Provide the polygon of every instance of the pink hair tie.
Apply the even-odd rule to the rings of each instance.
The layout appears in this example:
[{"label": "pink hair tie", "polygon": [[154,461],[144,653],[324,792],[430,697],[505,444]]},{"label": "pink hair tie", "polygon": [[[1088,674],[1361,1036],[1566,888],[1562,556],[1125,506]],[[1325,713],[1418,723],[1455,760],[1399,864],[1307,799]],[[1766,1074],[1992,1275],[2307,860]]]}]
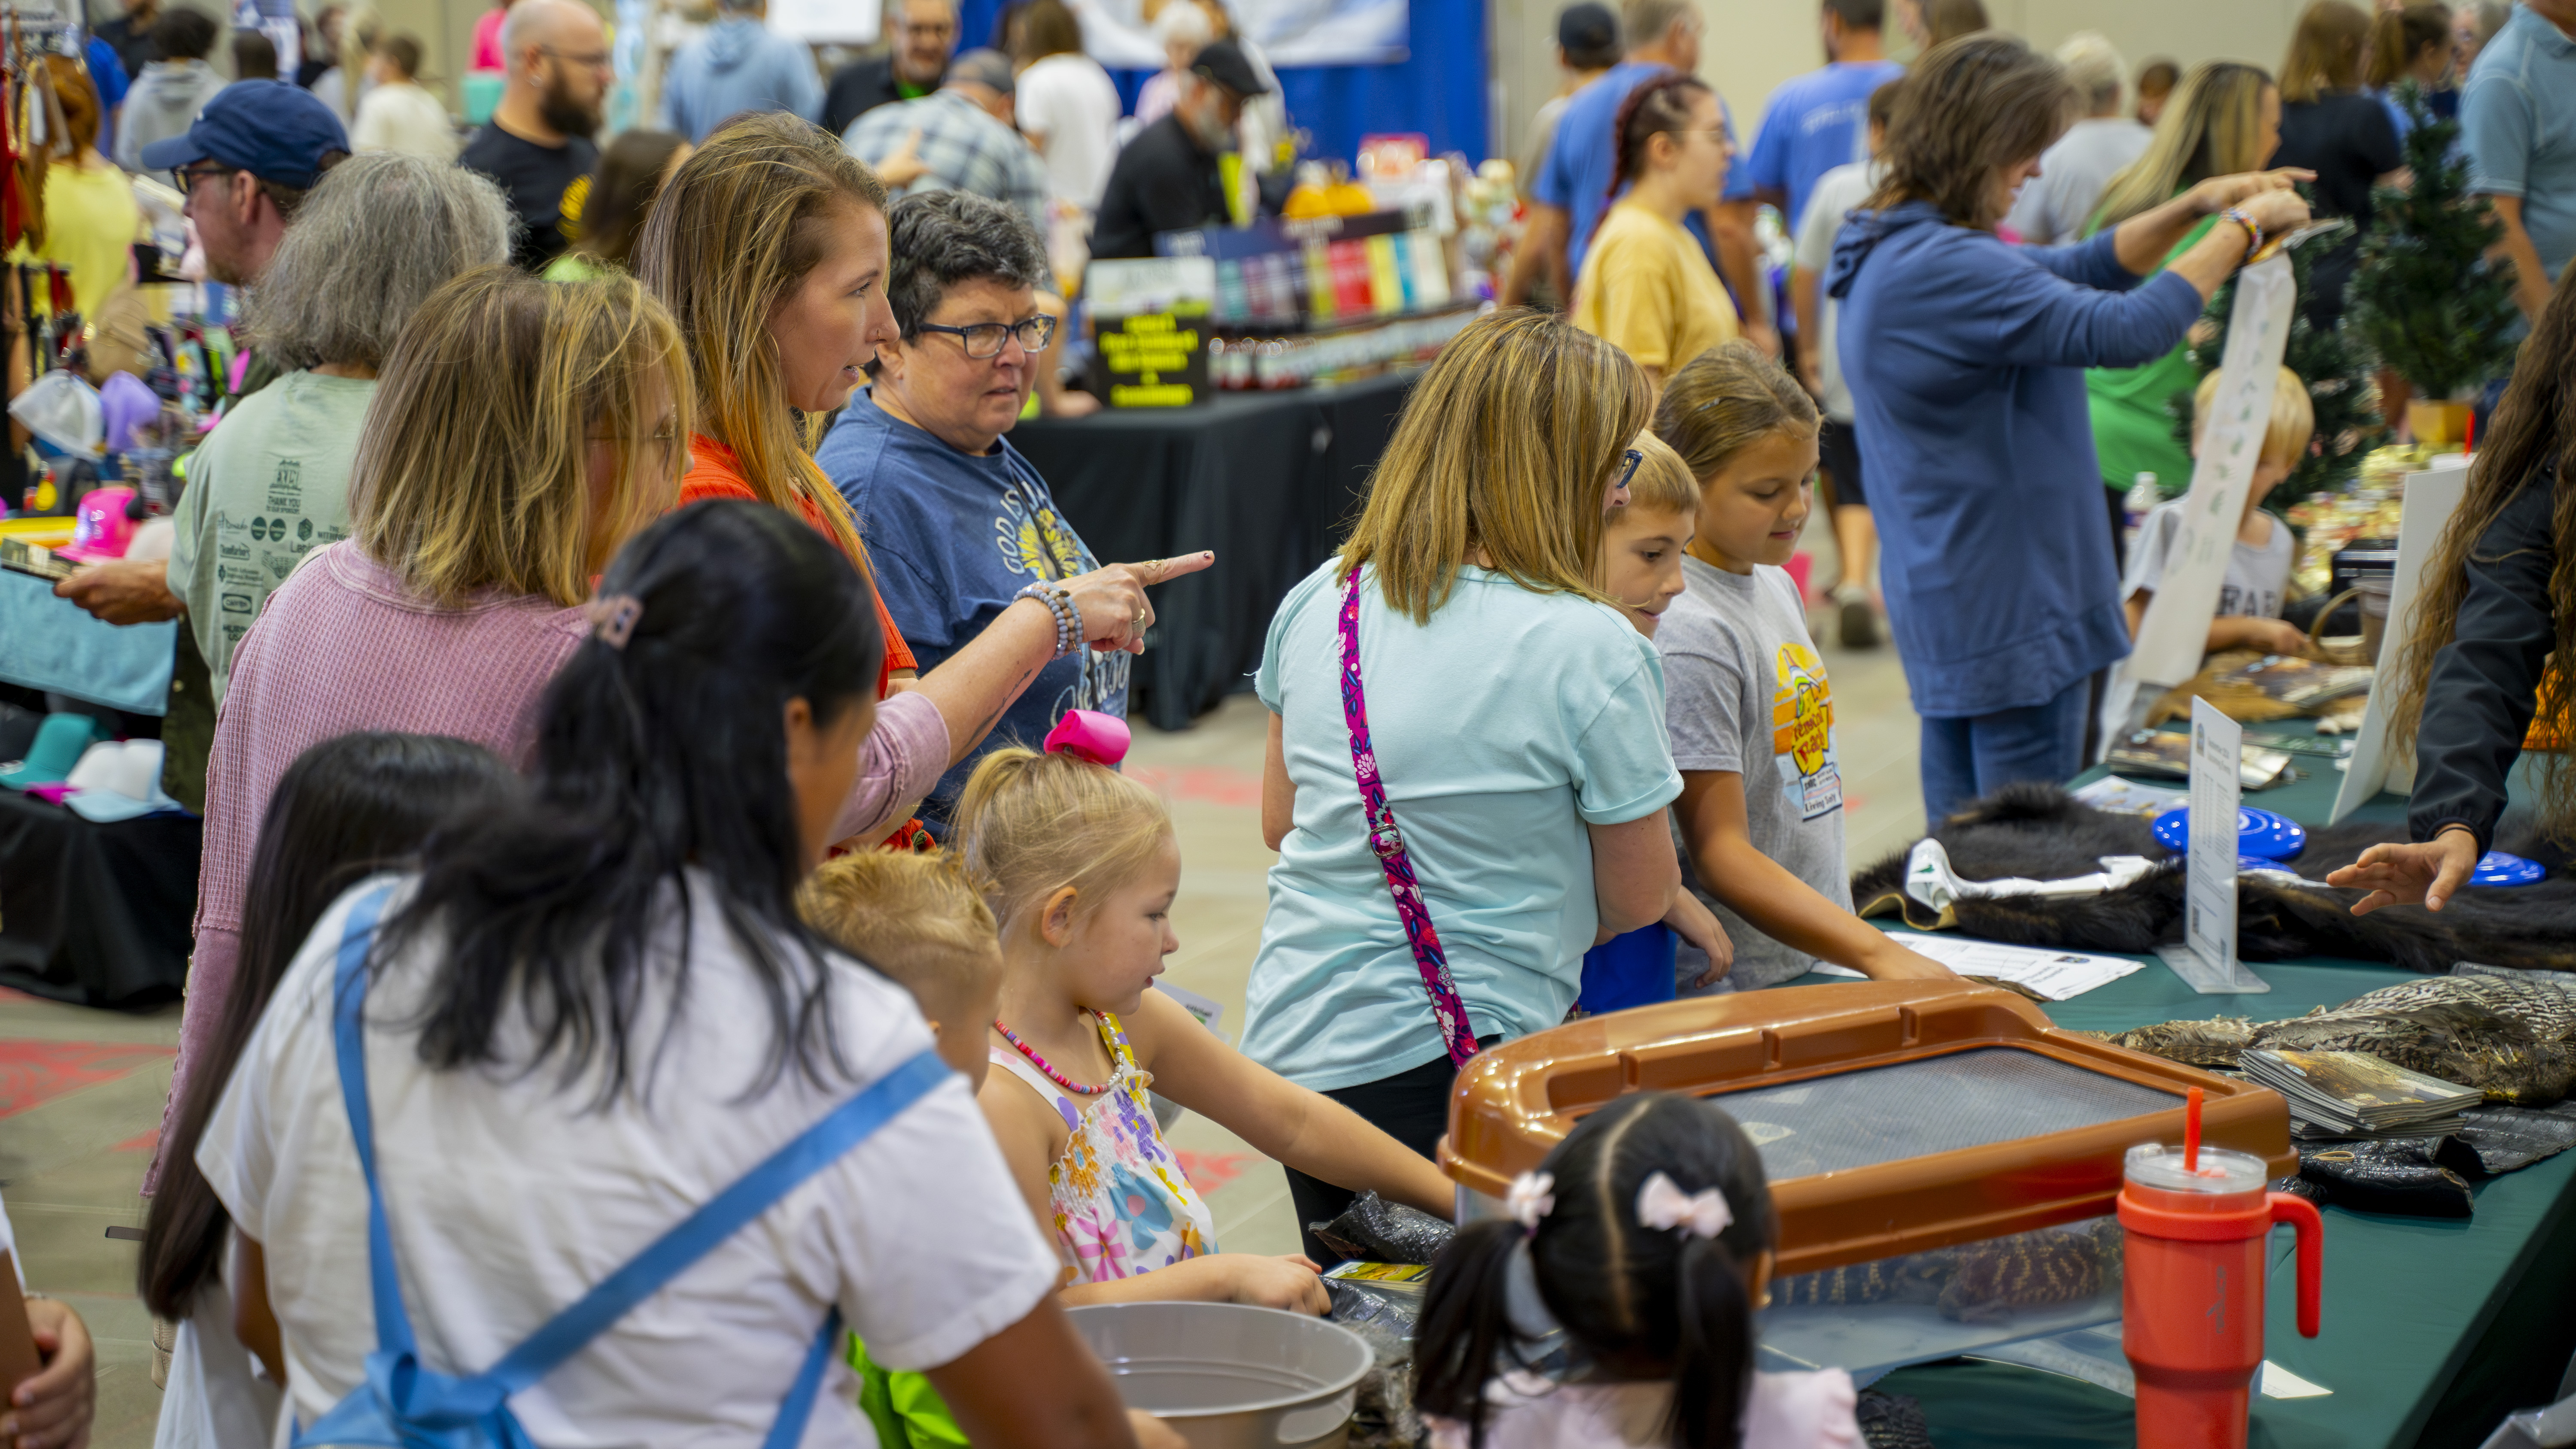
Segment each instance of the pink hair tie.
[{"label": "pink hair tie", "polygon": [[1101,765],[1114,766],[1121,762],[1131,746],[1131,732],[1125,720],[1100,712],[1076,709],[1066,712],[1045,738],[1042,748],[1049,753],[1065,752]]}]

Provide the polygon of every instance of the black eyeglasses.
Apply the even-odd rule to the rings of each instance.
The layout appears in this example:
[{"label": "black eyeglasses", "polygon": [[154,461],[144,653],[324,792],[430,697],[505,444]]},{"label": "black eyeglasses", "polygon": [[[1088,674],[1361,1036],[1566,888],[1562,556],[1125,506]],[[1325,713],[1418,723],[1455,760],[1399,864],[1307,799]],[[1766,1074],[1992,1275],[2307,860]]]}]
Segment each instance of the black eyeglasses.
[{"label": "black eyeglasses", "polygon": [[228,176],[238,169],[218,162],[199,162],[175,169],[171,173],[176,187],[183,196],[190,194],[197,179]]},{"label": "black eyeglasses", "polygon": [[1016,336],[1024,350],[1032,354],[1043,352],[1049,344],[1055,329],[1056,318],[1042,314],[1014,324],[982,323],[960,326],[926,323],[917,324],[916,331],[959,336],[967,357],[976,360],[989,360],[1002,354],[1005,336]]}]

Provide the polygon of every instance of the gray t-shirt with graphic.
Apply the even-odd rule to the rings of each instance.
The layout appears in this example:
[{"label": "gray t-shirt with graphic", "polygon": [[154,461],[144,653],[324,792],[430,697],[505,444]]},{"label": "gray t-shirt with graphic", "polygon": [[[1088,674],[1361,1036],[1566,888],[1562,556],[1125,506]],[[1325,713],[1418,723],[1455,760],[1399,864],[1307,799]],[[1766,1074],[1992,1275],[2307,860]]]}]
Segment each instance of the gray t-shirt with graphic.
[{"label": "gray t-shirt with graphic", "polygon": [[[1675,764],[1681,770],[1741,773],[1750,839],[1756,848],[1837,906],[1850,909],[1842,788],[1834,745],[1832,695],[1826,672],[1808,631],[1798,591],[1785,570],[1761,565],[1742,576],[1684,557],[1685,591],[1663,615],[1655,639],[1665,670],[1667,726]],[[1808,971],[1813,958],[1767,937],[1716,900],[1696,877],[1677,814],[1674,827],[1687,882],[1725,928],[1735,948],[1735,965],[1718,989],[1755,989]],[[1676,969],[1684,988],[1707,968],[1704,954],[1684,943]]]},{"label": "gray t-shirt with graphic", "polygon": [[296,371],[239,400],[185,464],[187,482],[178,507],[167,587],[187,604],[190,628],[206,663],[214,699],[219,706],[227,685],[230,660],[267,599],[308,553],[349,534],[349,479],[363,420],[377,382]]},{"label": "gray t-shirt with graphic", "polygon": [[[2214,616],[2281,618],[2295,560],[2295,543],[2290,527],[2274,517],[2266,544],[2254,545],[2233,539]],[[2152,594],[2159,586],[2182,526],[2185,500],[2179,499],[2159,504],[2144,519],[2136,542],[2129,551],[2127,571],[2120,590],[2123,601],[2142,591]]]}]

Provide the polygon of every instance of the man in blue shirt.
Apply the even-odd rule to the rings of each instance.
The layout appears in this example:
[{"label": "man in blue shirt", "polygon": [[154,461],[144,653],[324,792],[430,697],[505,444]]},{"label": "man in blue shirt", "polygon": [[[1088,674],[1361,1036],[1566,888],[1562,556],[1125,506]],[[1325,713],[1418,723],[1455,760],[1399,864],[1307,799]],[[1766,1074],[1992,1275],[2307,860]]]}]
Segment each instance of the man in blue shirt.
[{"label": "man in blue shirt", "polygon": [[1868,159],[1866,117],[1868,99],[1877,87],[1902,75],[1902,68],[1885,57],[1881,40],[1884,0],[1823,0],[1822,33],[1829,65],[1780,85],[1766,106],[1749,159],[1729,181],[1743,184],[1755,200],[1779,208],[1786,231],[1795,236],[1803,217],[1807,197],[1816,180],[1831,168]]},{"label": "man in blue shirt", "polygon": [[[1667,69],[1694,73],[1699,62],[1703,23],[1693,0],[1626,0],[1621,19],[1626,58],[1566,100],[1543,167],[1532,188],[1529,220],[1521,246],[1564,254],[1560,275],[1578,279],[1588,242],[1607,208],[1617,160],[1616,120],[1623,103],[1636,87]],[[1717,270],[1736,299],[1745,334],[1777,355],[1777,337],[1763,320],[1769,313],[1760,285],[1749,215],[1732,208],[1713,216],[1693,215],[1684,223],[1712,252]],[[1750,200],[1749,183],[1731,179],[1727,196]],[[1500,300],[1510,306],[1524,299],[1507,292]],[[1730,115],[1725,119],[1730,146],[1735,136]],[[1526,278],[1540,270],[1515,271]]]},{"label": "man in blue shirt", "polygon": [[2576,0],[2524,0],[2478,56],[2459,103],[2463,137],[2470,160],[2472,189],[2489,197],[2505,230],[2502,249],[2518,270],[2517,298],[2528,318],[2535,324],[2576,248]]}]

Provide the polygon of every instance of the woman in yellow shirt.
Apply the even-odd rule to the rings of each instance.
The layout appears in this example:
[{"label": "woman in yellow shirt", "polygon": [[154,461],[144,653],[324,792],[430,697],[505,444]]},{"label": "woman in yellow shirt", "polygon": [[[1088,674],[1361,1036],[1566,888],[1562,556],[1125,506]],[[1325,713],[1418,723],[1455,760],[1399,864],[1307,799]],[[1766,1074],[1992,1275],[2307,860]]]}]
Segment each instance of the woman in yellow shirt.
[{"label": "woman in yellow shirt", "polygon": [[1620,151],[1611,192],[1619,197],[1600,221],[1576,284],[1573,323],[1623,349],[1646,370],[1654,386],[1702,352],[1737,337],[1737,312],[1700,244],[1681,224],[1685,215],[1718,204],[1733,155],[1717,97],[1706,84],[1686,74],[1668,74],[1640,85],[1622,106],[1614,129]]},{"label": "woman in yellow shirt", "polygon": [[50,55],[45,58],[73,154],[51,160],[45,171],[42,243],[29,247],[22,259],[54,262],[69,270],[75,308],[86,321],[96,322],[105,299],[131,284],[132,248],[141,228],[141,215],[127,174],[95,150],[101,117],[97,92],[79,60]]}]

